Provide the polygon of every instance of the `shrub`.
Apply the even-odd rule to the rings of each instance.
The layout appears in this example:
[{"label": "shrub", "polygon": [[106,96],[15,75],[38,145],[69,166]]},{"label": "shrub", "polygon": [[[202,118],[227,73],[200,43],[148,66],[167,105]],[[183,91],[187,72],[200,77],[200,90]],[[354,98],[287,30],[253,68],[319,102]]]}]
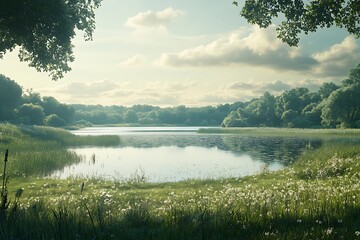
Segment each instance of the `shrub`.
[{"label": "shrub", "polygon": [[65,120],[61,119],[58,115],[54,114],[50,114],[52,115],[47,116],[44,121],[45,125],[54,127],[58,127],[65,126],[66,124]]}]

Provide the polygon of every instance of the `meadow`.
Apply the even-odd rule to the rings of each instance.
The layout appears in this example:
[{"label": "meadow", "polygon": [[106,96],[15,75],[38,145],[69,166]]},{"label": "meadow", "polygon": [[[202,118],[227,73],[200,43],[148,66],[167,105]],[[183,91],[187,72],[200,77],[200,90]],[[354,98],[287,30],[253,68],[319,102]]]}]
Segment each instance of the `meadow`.
[{"label": "meadow", "polygon": [[[121,140],[115,137],[103,136],[89,138],[74,136],[63,130],[40,127],[18,127],[11,125],[0,125],[0,153],[4,156],[5,149],[9,149],[9,154],[7,175],[10,177],[6,187],[10,203],[4,212],[0,212],[0,239],[360,239],[360,143],[353,138],[360,138],[357,130],[341,131],[331,130],[269,129],[251,130],[253,134],[271,134],[284,134],[293,135],[300,134],[328,138],[322,147],[307,152],[287,168],[276,172],[269,172],[265,165],[259,174],[242,178],[211,180],[191,180],[175,183],[146,183],[136,176],[125,181],[105,181],[93,178],[87,179],[51,179],[44,176],[45,168],[55,169],[78,160],[77,156],[66,151],[66,147],[90,145],[111,146],[121,144]],[[344,137],[342,141],[331,141],[340,135]],[[231,133],[242,134],[240,129],[236,129]],[[3,170],[3,161],[0,166]]]}]

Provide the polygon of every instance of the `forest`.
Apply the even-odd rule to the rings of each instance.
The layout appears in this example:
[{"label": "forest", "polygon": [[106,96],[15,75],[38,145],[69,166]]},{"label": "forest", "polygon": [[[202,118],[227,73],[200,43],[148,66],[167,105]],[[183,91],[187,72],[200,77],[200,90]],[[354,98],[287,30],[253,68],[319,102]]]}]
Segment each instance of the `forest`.
[{"label": "forest", "polygon": [[236,110],[231,112],[223,121],[222,126],[227,127],[252,127],[265,126],[269,127],[310,128],[360,128],[360,64],[355,68],[350,70],[348,78],[342,81],[340,86],[333,83],[324,83],[317,92],[310,92],[309,89],[301,87],[285,91],[279,96],[274,96],[267,92],[261,96],[243,104],[243,106]]},{"label": "forest", "polygon": [[307,88],[300,87],[285,91],[279,97],[266,92],[261,96],[246,102],[237,102],[230,104],[221,104],[217,106],[189,107],[182,105],[174,107],[161,108],[157,106],[145,105],[136,105],[129,107],[120,105],[107,106],[97,105],[67,104],[61,103],[52,96],[43,96],[31,90],[23,91],[22,87],[12,80],[0,74],[0,122],[8,122],[16,124],[35,125],[44,125],[56,127],[71,126],[85,126],[113,124],[168,125],[193,126],[250,127],[277,127],[300,128],[360,128],[360,64],[355,68],[350,70],[349,76],[338,85],[331,82],[323,83],[318,91],[312,92]]}]

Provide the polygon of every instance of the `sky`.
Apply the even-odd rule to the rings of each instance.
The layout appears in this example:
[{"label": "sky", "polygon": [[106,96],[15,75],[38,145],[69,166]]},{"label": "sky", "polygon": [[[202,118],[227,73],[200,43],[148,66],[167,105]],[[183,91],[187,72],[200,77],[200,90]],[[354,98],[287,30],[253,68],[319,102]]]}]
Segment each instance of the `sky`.
[{"label": "sky", "polygon": [[315,92],[325,82],[333,82],[338,84],[347,77],[349,70],[360,63],[360,41],[349,35],[345,30],[336,28],[322,29],[308,35],[301,35],[301,40],[298,47],[290,47],[276,38],[275,24],[265,30],[249,24],[239,14],[241,7],[232,6],[232,1],[216,0],[209,1],[201,0],[158,0],[154,1],[138,0],[127,1],[113,0],[103,0],[102,5],[96,12],[96,27],[92,41],[84,41],[83,33],[79,32],[73,41],[75,61],[70,64],[72,71],[66,74],[64,78],[53,82],[47,73],[40,73],[19,61],[16,50],[7,54],[0,61],[0,73],[15,81],[25,89],[30,89],[44,96],[52,96],[64,103],[72,103],[131,106],[137,104],[145,104],[163,107],[183,105],[191,107],[223,104],[249,100],[260,96],[267,91],[274,95],[278,95],[287,90],[297,87],[306,87]]}]

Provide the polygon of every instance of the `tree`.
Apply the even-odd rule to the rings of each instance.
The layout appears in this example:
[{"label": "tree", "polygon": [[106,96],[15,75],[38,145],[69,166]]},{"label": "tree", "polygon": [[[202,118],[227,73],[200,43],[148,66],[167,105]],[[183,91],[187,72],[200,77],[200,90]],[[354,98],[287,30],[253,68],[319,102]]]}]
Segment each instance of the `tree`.
[{"label": "tree", "polygon": [[136,123],[138,121],[138,117],[137,113],[133,110],[129,110],[125,113],[124,118],[124,120],[129,123]]},{"label": "tree", "polygon": [[16,46],[20,47],[19,54],[20,61],[29,62],[29,66],[33,67],[38,71],[48,72],[54,81],[55,80],[62,78],[63,74],[71,70],[68,64],[74,60],[73,51],[72,53],[73,46],[71,42],[75,35],[75,29],[80,30],[85,32],[84,36],[85,40],[91,40],[93,32],[95,28],[95,15],[94,10],[100,6],[101,0],[38,0],[34,1],[24,0],[2,0],[0,3],[0,59],[8,51],[14,50]]},{"label": "tree", "polygon": [[71,107],[65,104],[63,104],[57,101],[54,97],[48,97],[43,97],[40,105],[44,108],[44,112],[46,116],[47,115],[55,114],[60,118],[66,122],[69,122],[73,116],[74,114],[74,109]]},{"label": "tree", "polygon": [[30,103],[26,103],[19,107],[18,111],[19,120],[20,118],[21,123],[35,125],[43,125],[45,115],[41,106],[32,104]]},{"label": "tree", "polygon": [[289,110],[293,110],[299,112],[301,112],[303,108],[309,104],[311,98],[310,94],[309,89],[301,87],[299,88],[295,88],[288,91],[286,91],[276,99],[277,101],[277,107],[276,111],[278,116],[281,116],[282,113]]},{"label": "tree", "polygon": [[27,92],[23,95],[22,99],[22,103],[30,103],[36,105],[42,105],[42,101],[41,96],[39,93],[35,92],[34,93],[32,89],[28,90],[25,91]]},{"label": "tree", "polygon": [[333,127],[338,126],[344,127],[359,128],[360,126],[360,64],[355,68],[350,70],[349,78],[342,82],[342,87],[335,91],[331,93],[327,100],[326,100],[324,108],[322,110],[322,123],[327,126]]},{"label": "tree", "polygon": [[45,117],[44,122],[45,125],[55,127],[61,127],[66,125],[66,122],[57,115],[56,114],[52,114],[50,115]]},{"label": "tree", "polygon": [[170,124],[175,124],[177,120],[176,115],[171,109],[167,108],[165,109],[161,109],[163,110],[158,111],[157,117],[161,123]]},{"label": "tree", "polygon": [[349,75],[348,79],[342,81],[343,86],[350,86],[356,84],[360,84],[360,64],[358,64],[355,68],[351,69]]},{"label": "tree", "polygon": [[231,111],[228,116],[224,119],[221,125],[223,127],[246,127],[246,123],[241,119],[241,116],[240,116],[238,111]]},{"label": "tree", "polygon": [[[276,99],[276,112],[277,116],[281,119],[283,126],[290,127],[307,127],[311,125],[311,121],[309,119],[309,112],[306,117],[304,112],[312,111],[313,107],[305,108],[310,104],[319,102],[321,98],[319,94],[310,92],[309,89],[302,87],[299,88],[295,88],[285,92]],[[315,116],[310,116],[314,117],[315,120]]]},{"label": "tree", "polygon": [[323,101],[319,103],[317,103],[313,102],[308,105],[302,110],[301,114],[303,117],[304,122],[308,122],[307,126],[314,126],[318,127],[321,126],[321,116],[322,108],[324,107],[324,103]]},{"label": "tree", "polygon": [[275,104],[276,102],[275,97],[268,92],[265,92],[260,98],[253,101],[246,107],[246,110],[250,113],[252,117],[248,121],[251,126],[256,126],[260,125],[265,126],[276,126],[278,121],[275,114]]},{"label": "tree", "polygon": [[324,83],[320,88],[318,92],[320,95],[322,100],[323,100],[329,97],[331,93],[338,89],[340,87],[335,84],[331,82],[329,83]]},{"label": "tree", "polygon": [[327,126],[333,127],[335,126],[339,126],[347,128],[360,128],[360,84],[354,84],[350,86],[343,87],[332,93],[329,97],[322,111],[322,115],[321,116],[323,120],[322,123]]},{"label": "tree", "polygon": [[1,121],[11,120],[14,112],[14,110],[17,106],[21,99],[22,92],[22,88],[14,81],[0,74],[0,121]]},{"label": "tree", "polygon": [[[307,34],[311,32],[315,32],[318,28],[327,28],[334,26],[346,29],[350,34],[354,34],[358,39],[360,36],[360,0],[311,0],[307,1],[301,0],[245,0],[245,3],[241,11],[240,15],[247,19],[248,22],[252,24],[256,24],[263,28],[269,27],[272,23],[273,19],[278,17],[285,18],[279,25],[277,29],[278,38],[291,46],[297,46],[299,41],[299,34],[303,33]],[[237,6],[239,1],[234,1],[233,4]]]}]

